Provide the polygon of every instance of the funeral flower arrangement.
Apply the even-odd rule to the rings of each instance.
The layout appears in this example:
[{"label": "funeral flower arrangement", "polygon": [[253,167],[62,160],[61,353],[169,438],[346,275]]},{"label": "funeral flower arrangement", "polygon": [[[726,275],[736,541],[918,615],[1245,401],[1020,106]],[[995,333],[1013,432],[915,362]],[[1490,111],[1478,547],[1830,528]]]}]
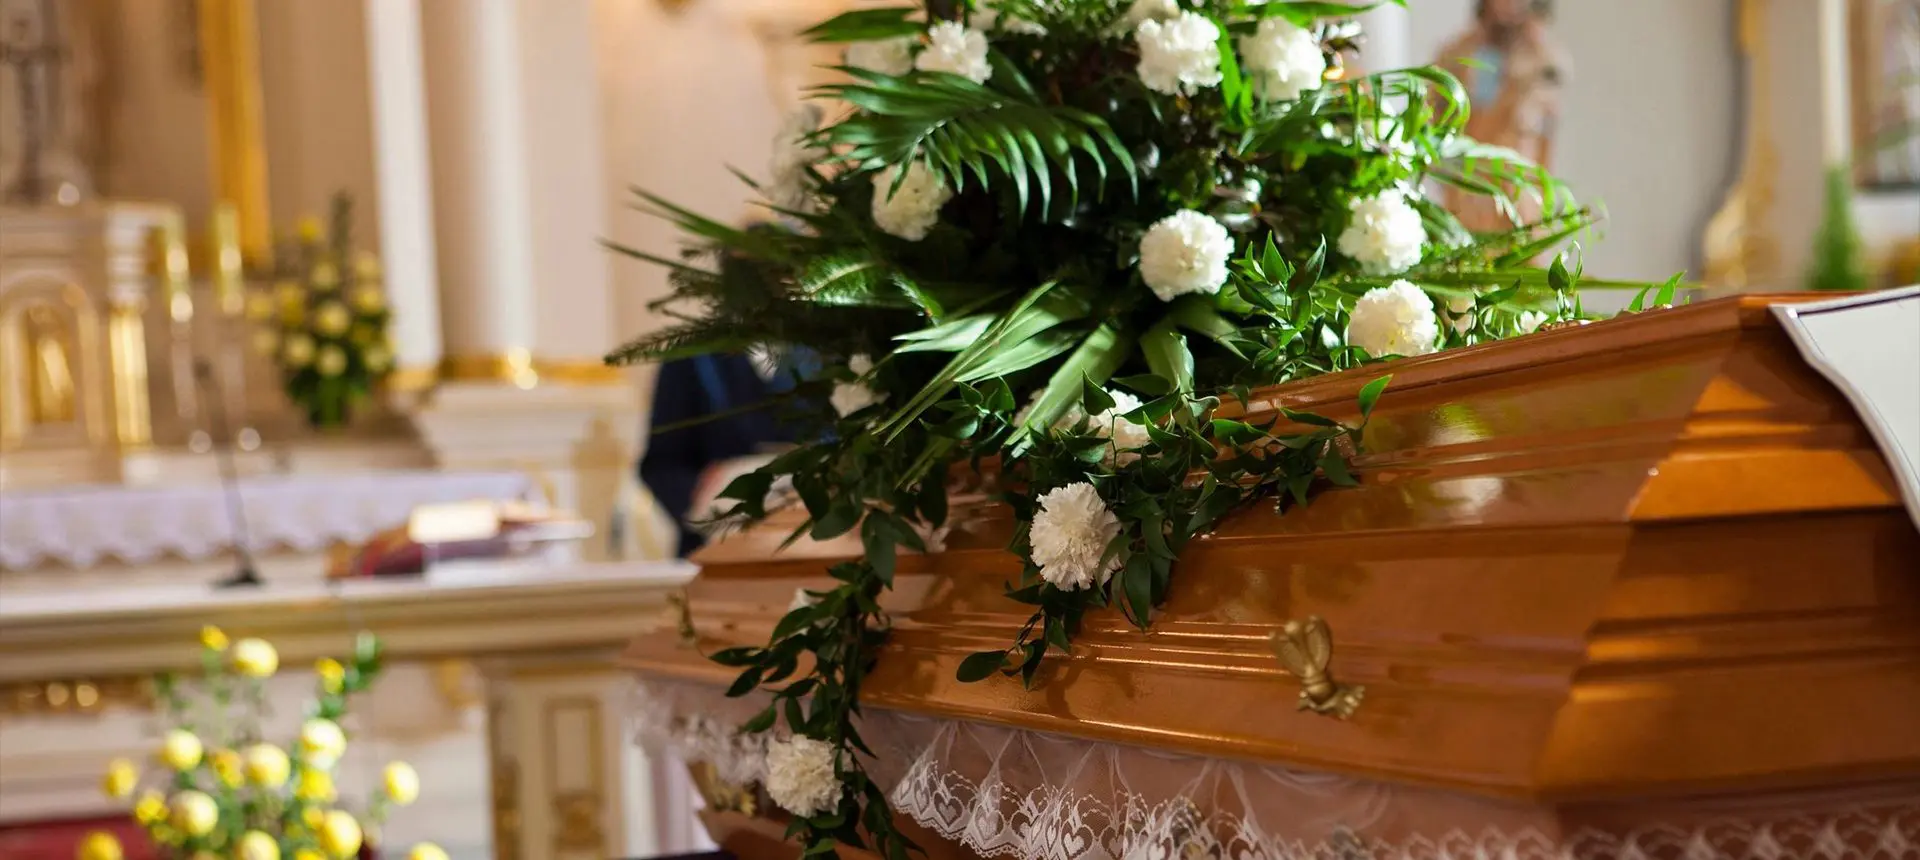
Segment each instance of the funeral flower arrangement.
[{"label": "funeral flower arrangement", "polygon": [[[615,248],[670,268],[673,293],[658,305],[677,322],[610,355],[611,362],[662,360],[713,352],[809,352],[826,367],[772,407],[816,436],[727,488],[736,520],[765,517],[769,487],[788,481],[808,514],[794,538],[859,534],[865,558],[833,566],[834,588],[800,594],[765,646],[724,649],[710,658],[741,670],[730,695],[762,690],[773,701],[741,730],[768,733],[765,787],[811,855],[857,845],[898,860],[913,846],[892,825],[884,791],[867,776],[857,718],[861,685],[887,630],[880,603],[902,550],[924,551],[946,521],[950,471],[996,461],[995,489],[1018,523],[1009,550],[1025,563],[1007,596],[1033,608],[1016,641],[965,660],[961,680],[1010,675],[1032,684],[1047,652],[1068,650],[1086,612],[1115,608],[1144,629],[1168,592],[1183,545],[1250,504],[1303,505],[1320,486],[1353,483],[1348,464],[1388,377],[1361,386],[1352,423],[1286,410],[1270,424],[1242,420],[1251,388],[1517,335],[1580,317],[1578,261],[1554,256],[1598,220],[1557,180],[1517,154],[1463,136],[1469,106],[1459,81],[1433,67],[1347,74],[1359,36],[1348,4],[1244,0],[954,0],[846,13],[806,31],[812,41],[845,44],[844,82],[823,86],[780,138],[769,181],[755,186],[782,224],[748,230],[717,222],[642,191],[639,200],[696,240],[680,259]],[[1472,233],[1423,193],[1435,182],[1490,196],[1516,223],[1501,233]]]},{"label": "funeral flower arrangement", "polygon": [[249,296],[248,314],[256,323],[255,348],[274,359],[280,371],[284,389],[315,429],[346,424],[353,406],[365,399],[393,367],[393,354],[387,331],[390,316],[381,282],[381,264],[372,254],[354,251],[351,234],[351,202],[345,195],[336,195],[326,227],[316,219],[302,220],[295,238],[278,250],[272,289]]},{"label": "funeral flower arrangement", "polygon": [[[118,800],[138,796],[132,814],[166,856],[187,860],[337,860],[357,856],[393,807],[412,804],[420,790],[418,774],[404,762],[388,763],[362,817],[339,808],[334,773],[347,750],[348,736],[341,724],[351,695],[368,690],[381,669],[381,646],[370,633],[360,636],[349,661],[324,658],[316,662],[317,691],[297,738],[282,746],[263,738],[261,724],[266,708],[265,681],[277,672],[280,658],[271,643],[251,637],[231,642],[219,628],[206,627],[200,637],[203,684],[194,692],[165,675],[155,680],[168,728],[155,758],[158,767],[146,772],[130,759],[111,762],[104,780],[104,793]],[[82,841],[80,860],[118,860],[123,851],[112,834],[94,831]],[[409,860],[445,860],[445,852],[429,842],[413,847]]]}]

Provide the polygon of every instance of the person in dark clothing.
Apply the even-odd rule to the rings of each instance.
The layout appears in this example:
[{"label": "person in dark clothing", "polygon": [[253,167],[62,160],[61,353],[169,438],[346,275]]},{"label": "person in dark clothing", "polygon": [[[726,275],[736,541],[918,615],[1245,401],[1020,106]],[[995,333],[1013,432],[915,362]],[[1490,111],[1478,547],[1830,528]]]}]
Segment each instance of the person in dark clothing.
[{"label": "person in dark clothing", "polygon": [[[771,450],[795,441],[771,409],[745,409],[789,390],[794,377],[788,369],[767,366],[741,355],[709,355],[665,362],[661,367],[654,395],[650,426],[673,428],[652,433],[639,466],[640,479],[675,522],[678,533],[677,555],[684,557],[702,545],[706,539],[693,524],[708,513],[695,507],[708,505],[733,475],[741,472],[741,461],[764,456]],[[710,415],[722,417],[677,428],[671,426]]]}]

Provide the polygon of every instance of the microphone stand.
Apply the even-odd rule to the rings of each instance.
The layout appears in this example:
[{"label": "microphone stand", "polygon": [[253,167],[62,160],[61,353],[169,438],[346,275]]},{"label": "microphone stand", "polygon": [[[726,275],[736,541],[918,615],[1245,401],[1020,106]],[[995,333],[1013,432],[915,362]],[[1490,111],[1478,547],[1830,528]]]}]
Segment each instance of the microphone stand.
[{"label": "microphone stand", "polygon": [[[217,589],[257,586],[264,584],[255,567],[250,546],[250,536],[239,486],[233,447],[234,442],[227,420],[224,398],[212,396],[210,391],[202,390],[203,400],[207,403],[214,439],[214,451],[219,470],[232,531],[236,570],[233,575],[214,584]],[[204,359],[196,359],[193,366],[195,380],[206,390],[213,385],[211,364]]]}]

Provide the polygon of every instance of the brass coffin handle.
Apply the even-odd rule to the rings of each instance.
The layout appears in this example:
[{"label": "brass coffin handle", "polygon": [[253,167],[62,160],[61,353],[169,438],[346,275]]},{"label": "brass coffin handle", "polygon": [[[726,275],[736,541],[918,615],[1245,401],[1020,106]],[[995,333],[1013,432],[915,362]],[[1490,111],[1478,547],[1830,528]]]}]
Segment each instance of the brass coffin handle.
[{"label": "brass coffin handle", "polygon": [[1271,636],[1271,646],[1285,670],[1299,679],[1302,685],[1297,708],[1348,720],[1358,708],[1364,696],[1365,686],[1335,682],[1329,671],[1332,648],[1331,632],[1325,621],[1317,616],[1310,616],[1303,621],[1289,621]]}]

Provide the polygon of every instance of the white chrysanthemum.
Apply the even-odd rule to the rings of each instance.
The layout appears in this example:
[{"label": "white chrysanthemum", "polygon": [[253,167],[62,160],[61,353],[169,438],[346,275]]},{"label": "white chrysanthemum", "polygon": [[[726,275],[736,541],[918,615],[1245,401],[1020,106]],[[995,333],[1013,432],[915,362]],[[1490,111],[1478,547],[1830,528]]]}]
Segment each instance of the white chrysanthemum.
[{"label": "white chrysanthemum", "polygon": [[932,26],[928,31],[928,43],[915,60],[914,67],[922,72],[945,72],[965,77],[976,83],[983,83],[992,76],[992,68],[987,59],[988,43],[984,33],[952,21],[943,21]]},{"label": "white chrysanthemum", "polygon": [[812,201],[811,170],[813,165],[826,155],[825,149],[809,144],[807,139],[818,127],[822,112],[817,105],[805,104],[790,115],[775,138],[767,194],[769,201],[786,210],[805,211],[811,208]]},{"label": "white chrysanthemum", "polygon": [[1517,325],[1520,333],[1532,333],[1538,330],[1549,318],[1548,314],[1538,311],[1523,311],[1517,315]]},{"label": "white chrysanthemum", "polygon": [[1141,22],[1134,33],[1140,55],[1138,74],[1143,84],[1152,90],[1167,94],[1192,94],[1203,88],[1218,85],[1222,80],[1218,42],[1220,32],[1217,25],[1207,17],[1193,12],[1184,12],[1167,21],[1149,20]]},{"label": "white chrysanthemum", "polygon": [[841,785],[835,773],[835,750],[830,744],[801,735],[796,735],[788,739],[771,741],[766,750],[767,773],[765,786],[772,800],[781,807],[794,815],[805,818],[830,812],[837,807],[841,791]]},{"label": "white chrysanthemum", "polygon": [[1188,293],[1217,293],[1228,277],[1227,264],[1233,250],[1233,241],[1225,227],[1213,218],[1193,210],[1183,210],[1154,223],[1140,241],[1140,270],[1146,283],[1163,302]]},{"label": "white chrysanthemum", "polygon": [[876,174],[873,179],[874,191],[871,210],[874,222],[883,232],[910,241],[921,241],[938,221],[940,208],[952,197],[952,191],[922,162],[916,160],[908,166],[904,180],[894,189],[897,168],[890,167]]},{"label": "white chrysanthemum", "polygon": [[1269,17],[1260,22],[1255,32],[1239,38],[1240,59],[1252,82],[1256,93],[1267,99],[1296,100],[1302,93],[1320,87],[1327,67],[1326,60],[1319,44],[1311,32],[1279,17]]},{"label": "white chrysanthemum", "polygon": [[1082,482],[1055,489],[1039,497],[1040,509],[1034,514],[1029,533],[1033,559],[1045,581],[1060,589],[1069,591],[1104,585],[1123,564],[1121,557],[1105,558],[1107,546],[1121,530],[1120,522],[1090,483]]},{"label": "white chrysanthemum", "polygon": [[1340,253],[1360,264],[1363,271],[1373,275],[1390,275],[1405,271],[1420,261],[1426,236],[1420,213],[1408,202],[1405,192],[1390,190],[1368,198],[1355,199],[1350,204],[1351,216],[1348,224],[1339,237],[1337,244]]},{"label": "white chrysanthemum", "polygon": [[1139,25],[1147,21],[1166,21],[1181,15],[1181,10],[1176,0],[1136,0],[1128,9],[1123,21],[1129,31],[1137,29]]},{"label": "white chrysanthemum", "polygon": [[893,76],[904,75],[914,68],[912,50],[915,41],[909,35],[892,38],[852,43],[846,50],[844,60],[847,66]]},{"label": "white chrysanthemum", "polygon": [[[861,380],[837,383],[830,396],[830,403],[839,415],[844,418],[867,407],[882,401],[884,397],[872,389]],[[873,369],[873,363],[870,358],[864,355],[855,355],[849,361],[849,369],[859,377],[864,377]]]},{"label": "white chrysanthemum", "polygon": [[[1006,32],[1033,35],[1044,35],[1048,32],[1045,27],[1033,21],[1009,14],[1003,15],[997,7],[997,3],[988,3],[975,10],[971,18],[971,23],[977,28],[984,31],[1000,30]],[[1044,7],[1051,5],[1049,0],[1041,0],[1033,5]]]},{"label": "white chrysanthemum", "polygon": [[1433,353],[1438,350],[1439,324],[1432,299],[1415,285],[1405,280],[1399,280],[1386,287],[1373,288],[1356,301],[1347,332],[1347,343],[1362,348],[1375,357],[1390,355],[1417,356]]}]

